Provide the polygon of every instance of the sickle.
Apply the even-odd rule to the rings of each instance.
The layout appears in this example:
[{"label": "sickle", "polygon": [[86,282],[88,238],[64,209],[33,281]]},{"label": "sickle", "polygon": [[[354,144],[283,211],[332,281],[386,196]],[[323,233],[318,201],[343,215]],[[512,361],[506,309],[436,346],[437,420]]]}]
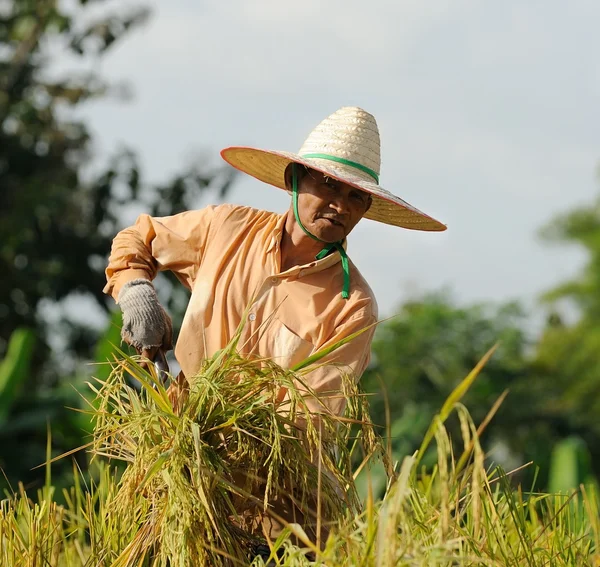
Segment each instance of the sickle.
[{"label": "sickle", "polygon": [[169,378],[169,366],[164,352],[162,349],[158,349],[155,356],[153,361],[154,363],[155,372],[163,385],[166,385],[166,383]]}]

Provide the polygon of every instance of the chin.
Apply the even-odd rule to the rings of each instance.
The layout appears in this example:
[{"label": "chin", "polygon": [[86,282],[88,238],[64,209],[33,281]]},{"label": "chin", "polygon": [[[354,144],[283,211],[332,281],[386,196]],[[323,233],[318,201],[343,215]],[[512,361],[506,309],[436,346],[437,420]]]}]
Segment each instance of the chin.
[{"label": "chin", "polygon": [[344,229],[339,228],[337,229],[333,229],[318,231],[321,233],[314,233],[318,238],[324,242],[329,244],[341,241],[346,237]]},{"label": "chin", "polygon": [[324,242],[331,244],[342,240],[347,236],[344,227],[330,224],[328,221],[314,223],[309,229],[311,233]]}]

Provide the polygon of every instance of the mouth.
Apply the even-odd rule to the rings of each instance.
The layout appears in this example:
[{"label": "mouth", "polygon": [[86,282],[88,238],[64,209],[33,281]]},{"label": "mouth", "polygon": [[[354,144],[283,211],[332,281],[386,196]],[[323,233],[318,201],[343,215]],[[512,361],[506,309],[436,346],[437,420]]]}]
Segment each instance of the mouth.
[{"label": "mouth", "polygon": [[344,228],[344,224],[338,220],[330,217],[320,217],[322,218],[326,221],[328,221],[331,225],[336,226],[342,228]]}]

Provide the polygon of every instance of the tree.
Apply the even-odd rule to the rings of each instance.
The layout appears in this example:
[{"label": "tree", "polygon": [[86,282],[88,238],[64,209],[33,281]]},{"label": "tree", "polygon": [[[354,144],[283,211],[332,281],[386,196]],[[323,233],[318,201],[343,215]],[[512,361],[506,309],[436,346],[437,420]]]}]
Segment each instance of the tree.
[{"label": "tree", "polygon": [[[536,488],[544,489],[553,483],[549,477],[552,452],[567,444],[583,442],[589,451],[591,471],[600,478],[600,312],[600,198],[593,205],[576,209],[552,220],[541,232],[548,242],[577,244],[588,253],[588,261],[577,277],[547,292],[543,298],[550,311],[545,328],[535,343],[527,340],[523,327],[525,314],[514,304],[493,308],[481,306],[457,307],[447,295],[436,294],[405,304],[394,319],[382,325],[373,343],[374,363],[363,379],[367,390],[373,393],[372,402],[373,414],[381,426],[385,424],[384,403],[379,377],[385,386],[390,401],[392,445],[398,458],[415,451],[425,429],[452,389],[472,368],[493,343],[500,341],[500,346],[463,401],[478,424],[495,401],[507,387],[508,396],[486,431],[483,439],[488,449],[500,448],[489,457],[509,469],[532,461],[535,465],[517,478],[527,485],[536,477]],[[461,440],[460,432],[455,422],[452,430],[454,441]]]},{"label": "tree", "polygon": [[[478,378],[465,401],[476,421],[481,421],[504,390],[512,387],[527,371],[526,353],[527,343],[522,327],[524,315],[518,304],[508,304],[499,308],[483,305],[461,307],[454,305],[448,294],[436,293],[404,304],[396,316],[378,329],[373,345],[373,363],[364,378],[365,388],[376,393],[371,400],[372,413],[383,426],[385,400],[382,388],[386,389],[393,420],[405,416],[414,424],[419,422],[423,431],[454,388],[475,366],[480,359],[496,342],[501,342],[500,347]],[[414,431],[415,439],[422,439],[422,431]]]},{"label": "tree", "polygon": [[[124,204],[135,202],[152,215],[166,215],[193,207],[203,189],[215,188],[222,196],[234,180],[229,167],[193,166],[162,186],[148,186],[143,180],[134,151],[126,150],[114,156],[105,171],[90,180],[84,180],[80,170],[92,160],[89,132],[84,123],[72,119],[69,110],[94,98],[111,96],[111,88],[94,74],[83,76],[72,73],[60,78],[48,78],[51,60],[45,47],[51,38],[59,38],[65,49],[82,57],[100,57],[148,18],[148,9],[118,10],[86,23],[87,0],[79,0],[70,12],[59,0],[13,0],[0,6],[0,274],[0,359],[5,355],[9,338],[18,327],[34,328],[37,339],[30,375],[14,405],[12,418],[0,430],[0,467],[15,466],[14,454],[26,438],[29,447],[45,447],[46,421],[70,423],[65,405],[73,401],[73,392],[63,374],[76,368],[76,361],[89,359],[99,335],[94,329],[74,323],[66,314],[50,325],[42,305],[57,305],[76,294],[85,305],[96,304],[107,314],[113,302],[103,295],[105,260],[115,233],[121,228],[119,212]],[[72,448],[82,433],[68,427],[64,434],[54,437],[55,452]],[[186,293],[180,287],[169,295],[168,306],[178,322],[186,303]],[[19,460],[21,467],[10,476],[28,480],[39,478],[23,471],[45,459],[36,448],[34,457]],[[52,356],[47,336],[60,337],[62,345],[60,356]],[[169,285],[165,275],[159,285]]]},{"label": "tree", "polygon": [[[373,342],[373,362],[363,377],[363,384],[370,397],[372,417],[382,428],[386,425],[385,407],[386,399],[390,409],[391,445],[396,459],[400,459],[418,449],[426,429],[453,389],[476,365],[482,357],[494,344],[499,343],[499,347],[463,400],[476,424],[480,424],[506,389],[510,392],[482,437],[486,447],[496,449],[489,459],[509,469],[533,458],[536,462],[547,462],[548,436],[531,415],[532,403],[538,394],[540,381],[534,376],[528,355],[531,345],[523,329],[525,314],[517,303],[510,303],[499,307],[488,305],[456,306],[447,293],[434,293],[404,304],[395,317],[380,326]],[[463,450],[459,421],[452,418],[448,424],[458,452]],[[527,478],[534,474],[532,469],[520,477]],[[531,443],[536,438],[540,443]]]},{"label": "tree", "polygon": [[590,205],[575,209],[554,219],[542,229],[541,235],[548,243],[573,244],[583,248],[589,258],[577,277],[548,291],[543,298],[551,310],[547,323],[537,348],[535,363],[538,372],[546,376],[546,412],[556,417],[560,424],[561,434],[570,433],[585,441],[591,453],[593,472],[600,476],[600,375],[600,198]]},{"label": "tree", "polygon": [[[119,227],[119,210],[122,205],[138,199],[151,214],[167,215],[190,207],[203,189],[215,185],[223,195],[232,182],[230,168],[192,168],[162,187],[144,188],[135,154],[127,150],[116,156],[106,171],[87,183],[82,180],[80,170],[89,160],[89,134],[84,124],[66,118],[65,108],[80,105],[89,99],[108,95],[111,89],[94,75],[83,77],[73,76],[51,80],[46,78],[49,61],[42,47],[50,36],[59,35],[71,51],[87,57],[99,57],[149,16],[147,10],[141,8],[126,14],[109,14],[83,28],[76,15],[67,13],[56,0],[14,0],[0,19],[0,264],[3,276],[0,282],[0,356],[13,329],[24,324],[39,328],[43,323],[38,307],[42,300],[59,301],[76,292],[91,297],[104,309],[108,306],[103,295],[103,264],[112,238]],[[72,336],[69,343],[74,350],[87,354],[92,343],[88,337]],[[84,9],[88,2],[80,0]]]}]

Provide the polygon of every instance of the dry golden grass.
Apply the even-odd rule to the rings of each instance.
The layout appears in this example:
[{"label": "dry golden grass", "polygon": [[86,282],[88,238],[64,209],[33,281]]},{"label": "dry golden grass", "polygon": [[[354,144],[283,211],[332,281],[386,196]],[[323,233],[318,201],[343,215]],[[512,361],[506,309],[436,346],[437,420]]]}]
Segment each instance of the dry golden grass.
[{"label": "dry golden grass", "polygon": [[[164,387],[133,360],[123,357],[107,381],[95,385],[98,399],[93,411],[96,423],[94,447],[97,475],[84,486],[83,475],[66,495],[67,505],[56,506],[50,479],[34,500],[22,491],[3,501],[0,508],[0,566],[191,566],[248,565],[248,546],[252,538],[230,521],[241,498],[261,509],[282,490],[290,491],[304,509],[318,488],[320,521],[333,520],[334,527],[322,545],[304,535],[298,526],[291,525],[271,544],[274,564],[292,567],[311,564],[303,552],[315,552],[317,564],[334,567],[449,566],[485,565],[536,566],[598,565],[600,526],[597,495],[585,487],[570,496],[527,493],[511,485],[508,476],[498,469],[488,470],[476,427],[459,401],[477,375],[479,367],[461,383],[433,421],[419,452],[404,459],[390,475],[384,499],[376,502],[370,493],[362,503],[357,494],[349,447],[362,450],[368,459],[361,467],[364,474],[379,457],[386,458],[369,422],[364,399],[348,381],[346,422],[324,415],[319,429],[309,420],[306,432],[298,432],[293,424],[296,416],[305,410],[305,399],[294,386],[301,376],[267,361],[245,360],[226,348],[206,363],[194,381],[181,411],[173,411]],[[460,419],[465,452],[455,456],[443,423],[454,411]],[[420,458],[431,443],[437,448],[438,464],[431,470],[422,470]],[[276,412],[274,394],[280,386],[290,389],[290,403]],[[134,375],[142,385],[139,391],[126,383],[126,375]],[[120,473],[106,463],[124,461],[126,469]],[[301,542],[294,546],[291,535]],[[360,431],[356,440],[349,436]]]}]

